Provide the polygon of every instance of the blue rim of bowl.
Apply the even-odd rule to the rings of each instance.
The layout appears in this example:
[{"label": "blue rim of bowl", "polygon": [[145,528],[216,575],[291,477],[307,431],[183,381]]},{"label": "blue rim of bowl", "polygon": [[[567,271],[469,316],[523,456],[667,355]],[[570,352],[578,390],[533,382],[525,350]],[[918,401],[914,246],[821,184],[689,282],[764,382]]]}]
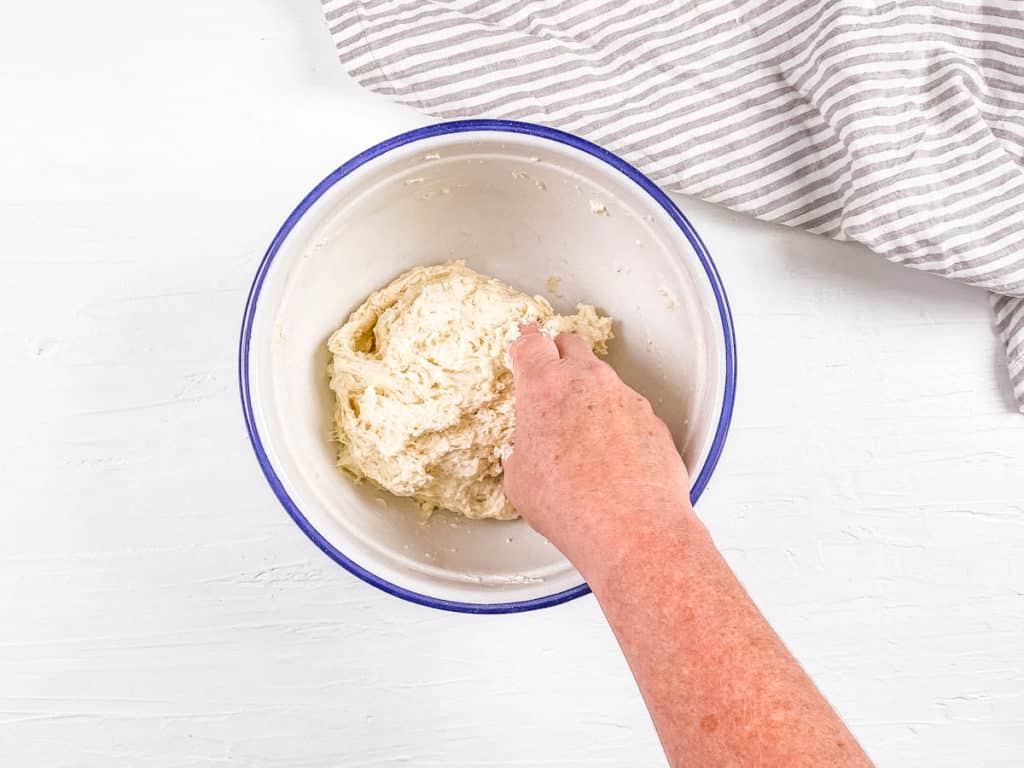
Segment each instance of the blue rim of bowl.
[{"label": "blue rim of bowl", "polygon": [[721,320],[725,352],[725,385],[721,410],[712,445],[691,490],[691,501],[695,504],[704,490],[721,455],[731,421],[735,396],[737,371],[735,337],[730,308],[720,277],[705,245],[688,219],[659,187],[630,164],[607,150],[567,132],[531,123],[504,120],[474,119],[430,125],[394,136],[360,153],[329,174],[303,199],[287,218],[273,239],[259,266],[248,295],[241,330],[239,352],[239,380],[241,400],[248,435],[260,466],[277,498],[301,530],[328,556],[355,576],[389,594],[424,606],[461,613],[492,614],[523,612],[561,604],[589,593],[590,587],[585,583],[557,593],[528,600],[498,603],[473,603],[441,599],[403,588],[376,575],[350,559],[324,538],[306,518],[288,494],[270,461],[256,426],[249,384],[249,355],[252,327],[263,282],[276,254],[291,231],[309,208],[333,185],[364,164],[392,150],[410,143],[446,134],[487,131],[526,134],[570,146],[606,163],[633,181],[661,206],[681,230],[699,258],[715,296]]}]

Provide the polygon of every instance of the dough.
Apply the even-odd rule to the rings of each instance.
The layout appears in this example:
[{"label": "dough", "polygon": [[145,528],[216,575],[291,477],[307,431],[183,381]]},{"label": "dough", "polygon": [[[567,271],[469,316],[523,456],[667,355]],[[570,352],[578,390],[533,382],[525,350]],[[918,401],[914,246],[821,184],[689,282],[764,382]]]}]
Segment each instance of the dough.
[{"label": "dough", "polygon": [[495,279],[477,273],[458,262],[412,269],[369,297],[329,339],[331,387],[337,398],[333,428],[340,467],[359,479],[367,479],[393,494],[416,499],[428,513],[441,507],[471,518],[513,519],[518,516],[503,494],[501,459],[509,454],[514,424],[514,387],[508,350],[522,322],[536,322],[547,335],[573,331],[585,337],[601,355],[612,337],[611,318],[599,316],[592,306],[579,304],[575,315],[558,316],[544,298],[528,296]]}]

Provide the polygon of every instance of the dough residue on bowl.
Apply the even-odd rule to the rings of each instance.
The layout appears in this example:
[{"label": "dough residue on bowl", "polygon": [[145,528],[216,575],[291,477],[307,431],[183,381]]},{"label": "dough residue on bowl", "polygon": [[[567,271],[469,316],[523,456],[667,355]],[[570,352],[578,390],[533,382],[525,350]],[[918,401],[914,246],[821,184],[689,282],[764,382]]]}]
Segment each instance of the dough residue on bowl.
[{"label": "dough residue on bowl", "polygon": [[479,274],[459,262],[411,269],[368,298],[328,340],[330,385],[337,397],[332,432],[338,446],[338,465],[358,479],[367,479],[393,494],[416,499],[426,511],[444,508],[471,518],[513,519],[518,516],[503,494],[501,459],[509,454],[514,425],[514,386],[508,351],[522,323],[537,323],[546,335],[575,331],[589,341],[598,354],[606,354],[606,342],[612,338],[611,318],[599,315],[592,305],[579,304],[575,315],[557,315],[543,297],[526,295],[493,278]]}]

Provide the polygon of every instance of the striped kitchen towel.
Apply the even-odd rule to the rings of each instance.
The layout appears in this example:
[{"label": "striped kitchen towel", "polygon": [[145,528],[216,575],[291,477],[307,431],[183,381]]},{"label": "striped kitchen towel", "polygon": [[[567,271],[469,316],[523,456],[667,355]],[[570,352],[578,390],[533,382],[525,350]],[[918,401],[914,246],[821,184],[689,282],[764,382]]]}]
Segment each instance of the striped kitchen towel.
[{"label": "striped kitchen towel", "polygon": [[444,119],[483,116],[535,121],[577,133],[625,157],[663,186],[769,220],[840,239],[859,241],[889,260],[991,290],[998,332],[1005,343],[1014,391],[1024,412],[1024,0],[321,0],[342,63],[362,86]]}]

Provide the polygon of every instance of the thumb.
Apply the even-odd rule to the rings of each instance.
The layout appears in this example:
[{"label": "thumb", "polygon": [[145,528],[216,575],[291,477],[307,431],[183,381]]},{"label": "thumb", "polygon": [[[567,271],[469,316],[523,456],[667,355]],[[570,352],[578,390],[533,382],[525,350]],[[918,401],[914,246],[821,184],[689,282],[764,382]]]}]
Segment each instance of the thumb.
[{"label": "thumb", "polygon": [[559,361],[559,353],[554,341],[540,333],[535,324],[521,326],[519,338],[512,343],[510,353],[513,365],[513,374],[517,380],[524,375],[528,375],[549,363]]}]

